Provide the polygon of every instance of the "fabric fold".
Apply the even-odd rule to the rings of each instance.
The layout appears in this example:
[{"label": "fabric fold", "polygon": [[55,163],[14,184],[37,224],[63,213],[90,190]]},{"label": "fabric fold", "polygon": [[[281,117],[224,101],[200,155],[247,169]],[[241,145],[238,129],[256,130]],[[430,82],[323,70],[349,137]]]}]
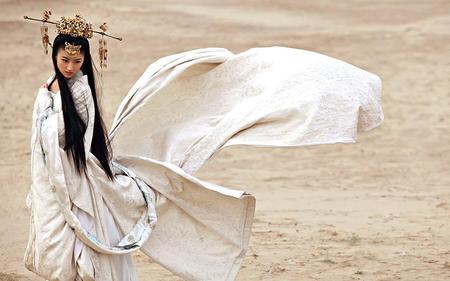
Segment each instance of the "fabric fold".
[{"label": "fabric fold", "polygon": [[[359,132],[367,131],[380,125],[384,118],[381,106],[381,81],[376,75],[339,60],[313,52],[285,47],[253,48],[237,55],[223,48],[198,49],[162,58],[149,66],[120,103],[109,134],[114,154],[112,161],[116,181],[109,181],[96,157],[89,152],[87,160],[88,181],[82,180],[70,171],[70,162],[58,142],[58,136],[64,128],[60,104],[48,101],[48,92],[40,91],[33,111],[32,168],[33,183],[28,201],[31,209],[30,240],[24,257],[27,268],[50,280],[72,280],[76,277],[86,280],[110,280],[119,281],[126,272],[114,269],[132,267],[127,259],[117,258],[139,248],[156,262],[185,280],[198,281],[230,281],[235,279],[248,247],[255,210],[255,197],[243,190],[225,187],[199,179],[195,175],[209,159],[225,148],[240,145],[247,147],[297,147],[312,145],[355,142]],[[77,208],[87,214],[94,222],[91,230],[77,218]],[[86,79],[79,79],[82,84],[72,83],[71,87],[79,86],[88,87]],[[73,250],[78,240],[83,242],[83,249]]]},{"label": "fabric fold", "polygon": [[[254,197],[242,193],[238,197],[226,191],[222,197],[218,187],[206,184],[197,188],[189,188],[185,178],[168,180],[178,168],[177,177],[184,174],[192,177],[214,155],[224,148],[239,145],[261,147],[297,147],[308,145],[355,142],[358,132],[366,131],[379,125],[384,118],[381,106],[381,81],[376,75],[339,60],[313,52],[283,47],[254,48],[233,56],[227,50],[211,48],[190,51],[160,59],[149,67],[123,100],[116,114],[110,135],[117,160],[131,169],[150,185],[168,198],[166,204],[158,209],[159,220],[154,232],[142,249],[147,254],[154,260],[186,280],[233,280],[246,249],[254,210]],[[207,212],[217,206],[231,206],[235,213],[228,213],[224,210]],[[231,218],[241,227],[219,223]],[[170,173],[159,171],[163,166],[171,169]],[[242,247],[233,249],[228,240]],[[231,239],[218,239],[228,235]],[[192,264],[185,260],[196,260]],[[217,193],[210,193],[209,187]]]}]

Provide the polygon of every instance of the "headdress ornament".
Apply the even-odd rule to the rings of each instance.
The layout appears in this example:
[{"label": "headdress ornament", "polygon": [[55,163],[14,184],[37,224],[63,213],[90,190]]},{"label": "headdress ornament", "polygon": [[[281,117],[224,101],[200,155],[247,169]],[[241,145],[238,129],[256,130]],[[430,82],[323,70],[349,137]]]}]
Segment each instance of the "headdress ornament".
[{"label": "headdress ornament", "polygon": [[[61,17],[61,20],[55,22],[48,20],[50,19],[51,11],[43,11],[43,20],[24,16],[24,19],[42,22],[41,31],[42,41],[45,54],[48,54],[48,46],[51,46],[48,34],[48,27],[44,24],[48,23],[56,25],[56,27],[58,34],[66,34],[75,37],[83,37],[88,39],[92,38],[94,32],[103,36],[99,40],[99,47],[100,67],[103,68],[107,66],[107,46],[105,36],[121,41],[123,38],[112,36],[106,33],[107,27],[105,22],[100,27],[101,31],[92,30],[92,25],[85,20],[82,16],[78,14],[73,18],[65,17]],[[65,42],[65,51],[70,55],[75,55],[80,53],[81,45],[76,45]]]},{"label": "headdress ornament", "polygon": [[61,20],[56,23],[56,27],[59,34],[65,34],[73,36],[73,37],[77,37],[92,38],[93,33],[91,24],[86,22],[86,20],[79,15],[78,14],[74,17],[76,18],[61,17]]},{"label": "headdress ornament", "polygon": [[72,56],[72,55],[76,55],[76,54],[80,53],[81,45],[74,45],[70,43],[66,42],[65,43],[65,50],[68,54]]}]

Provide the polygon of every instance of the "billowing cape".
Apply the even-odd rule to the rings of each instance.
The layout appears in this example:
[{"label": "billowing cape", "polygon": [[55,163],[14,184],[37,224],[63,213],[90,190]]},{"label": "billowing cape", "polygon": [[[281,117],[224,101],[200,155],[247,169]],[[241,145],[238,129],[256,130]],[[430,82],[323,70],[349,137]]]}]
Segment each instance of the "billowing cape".
[{"label": "billowing cape", "polygon": [[[224,148],[235,145],[267,147],[293,147],[307,145],[356,142],[357,132],[370,130],[383,122],[380,93],[382,83],[377,76],[347,63],[318,53],[281,47],[251,49],[235,55],[225,49],[211,48],[190,51],[162,58],[149,66],[122,101],[116,113],[110,133],[114,154],[114,163],[124,171],[151,188],[157,195],[156,206],[157,222],[147,241],[137,246],[155,261],[186,280],[234,280],[248,246],[255,205],[254,197],[242,191],[227,188],[198,179],[194,175],[210,158]],[[125,235],[131,232],[142,209],[136,210],[117,207],[120,212],[113,212]],[[111,194],[103,191],[102,195],[106,201]]]}]

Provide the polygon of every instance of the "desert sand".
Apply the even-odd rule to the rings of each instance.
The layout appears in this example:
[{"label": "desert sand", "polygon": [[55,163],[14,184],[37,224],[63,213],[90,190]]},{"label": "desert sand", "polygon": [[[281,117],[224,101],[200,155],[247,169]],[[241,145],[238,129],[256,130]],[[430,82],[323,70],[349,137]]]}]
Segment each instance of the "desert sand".
[{"label": "desert sand", "polygon": [[[25,206],[25,199],[30,184],[29,149],[32,106],[37,90],[52,71],[51,58],[44,55],[40,40],[39,24],[23,20],[24,15],[39,17],[44,9],[52,9],[54,19],[79,12],[96,26],[107,21],[111,33],[125,38],[123,42],[109,40],[109,67],[103,74],[103,106],[108,127],[120,101],[148,65],[160,57],[196,48],[223,47],[237,53],[253,47],[283,46],[312,50],[343,60],[379,75],[383,81],[382,97],[385,121],[378,129],[360,135],[357,144],[340,144],[305,147],[293,149],[235,148],[223,151],[209,162],[197,175],[202,179],[250,192],[257,197],[257,208],[250,246],[237,280],[343,280],[450,280],[450,1],[314,1],[218,0],[162,1],[0,1],[0,78],[0,113],[1,119],[0,160],[0,280],[42,280],[24,268],[22,259],[28,236],[29,213]],[[182,280],[138,252],[134,256],[141,280]],[[92,42],[92,52],[96,53],[97,43],[95,38]]]}]

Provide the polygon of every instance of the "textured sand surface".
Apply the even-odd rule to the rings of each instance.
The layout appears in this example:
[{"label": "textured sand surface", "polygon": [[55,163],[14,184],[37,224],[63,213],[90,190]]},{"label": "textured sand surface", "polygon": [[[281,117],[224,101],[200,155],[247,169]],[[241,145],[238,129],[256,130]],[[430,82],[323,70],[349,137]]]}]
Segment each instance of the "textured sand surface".
[{"label": "textured sand surface", "polygon": [[[135,1],[108,1],[106,5],[99,1],[78,1],[0,1],[0,117],[1,192],[0,207],[0,280],[42,280],[23,268],[22,258],[28,237],[28,212],[25,206],[25,197],[30,184],[29,151],[31,112],[36,91],[52,71],[50,57],[43,55],[38,24],[23,21],[22,15],[39,17],[43,9],[52,9],[55,18],[79,12],[93,23],[108,22],[111,33],[125,37],[123,42],[109,41],[109,68],[104,74],[103,104],[106,122],[110,123],[120,100],[148,65],[159,57],[195,48],[224,47],[238,53],[252,47],[280,45],[317,51],[346,61],[379,75],[383,81],[383,104],[386,120],[380,128],[360,136],[358,145],[329,145],[291,149],[251,149],[235,148],[221,152],[200,171],[199,177],[222,185],[246,190],[257,196],[257,211],[249,250],[237,280],[450,280],[450,1],[247,1]],[[141,280],[181,280],[148,259],[144,254],[134,255]],[[96,52],[97,44],[94,39],[91,52]]]}]

